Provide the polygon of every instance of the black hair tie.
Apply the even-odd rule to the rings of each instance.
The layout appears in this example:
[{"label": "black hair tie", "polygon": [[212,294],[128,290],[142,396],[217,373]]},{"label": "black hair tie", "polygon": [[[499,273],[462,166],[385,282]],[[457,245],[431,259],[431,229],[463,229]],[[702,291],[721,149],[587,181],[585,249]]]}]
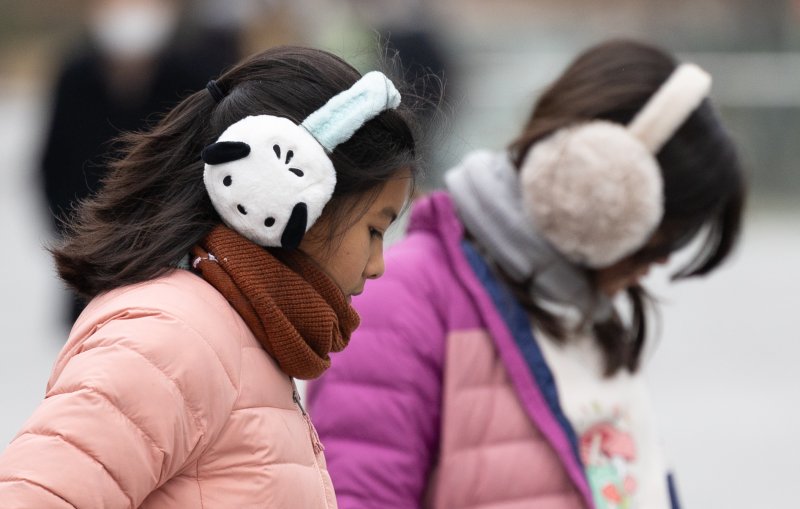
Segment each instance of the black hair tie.
[{"label": "black hair tie", "polygon": [[206,88],[216,103],[220,103],[225,97],[225,94],[221,87],[218,85],[216,81],[212,79],[207,83]]}]

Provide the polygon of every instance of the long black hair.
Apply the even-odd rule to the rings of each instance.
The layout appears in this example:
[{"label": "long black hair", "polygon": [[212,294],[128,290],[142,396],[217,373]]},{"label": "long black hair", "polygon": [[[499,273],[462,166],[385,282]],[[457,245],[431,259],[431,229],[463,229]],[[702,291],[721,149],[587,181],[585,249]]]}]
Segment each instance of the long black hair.
[{"label": "long black hair", "polygon": [[[220,221],[210,201],[203,183],[203,165],[199,154],[230,125],[250,115],[266,114],[285,117],[299,123],[333,96],[349,88],[361,77],[358,71],[335,55],[319,50],[300,47],[276,47],[248,58],[221,75],[216,82],[225,95],[219,103],[204,89],[186,98],[149,131],[122,135],[122,156],[110,164],[110,170],[98,194],[78,205],[63,242],[52,249],[59,276],[83,297],[92,297],[104,291],[157,277],[170,269]],[[347,141],[338,146],[330,155],[338,176],[334,194],[321,216],[335,229],[354,209],[355,197],[375,193],[401,170],[410,170],[412,179],[417,175],[416,128],[411,111],[402,105],[398,109],[385,111],[367,122]]]},{"label": "long black hair", "polygon": [[[633,254],[633,260],[645,264],[660,259],[685,246],[698,235],[702,235],[696,255],[674,275],[673,280],[710,273],[727,258],[738,239],[745,199],[746,189],[743,173],[733,142],[707,97],[680,127],[656,155],[664,184],[664,215],[653,238],[660,240]],[[654,46],[631,40],[612,40],[589,48],[575,59],[555,82],[542,93],[521,135],[509,146],[517,169],[532,146],[558,129],[590,120],[601,119],[627,125],[679,65],[670,54]],[[595,325],[595,335],[605,355],[607,375],[625,367],[633,371],[637,368],[646,333],[645,292],[640,286],[627,289],[632,306],[632,320],[626,325],[616,314],[610,321]],[[564,337],[564,328],[557,318],[541,309],[524,288],[517,285],[515,292],[543,327],[560,339]],[[590,279],[595,275],[587,269]]]}]

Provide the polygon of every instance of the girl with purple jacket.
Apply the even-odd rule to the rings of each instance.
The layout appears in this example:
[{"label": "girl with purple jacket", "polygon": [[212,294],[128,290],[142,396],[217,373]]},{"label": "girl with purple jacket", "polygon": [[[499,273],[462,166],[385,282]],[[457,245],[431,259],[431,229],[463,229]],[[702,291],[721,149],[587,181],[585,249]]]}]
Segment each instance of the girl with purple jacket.
[{"label": "girl with purple jacket", "polygon": [[415,203],[406,238],[388,251],[385,277],[370,284],[368,299],[354,301],[363,321],[349,350],[335,357],[332,369],[310,387],[310,403],[342,508],[355,508],[670,508],[678,505],[659,446],[647,391],[640,370],[648,329],[647,296],[639,281],[651,265],[667,261],[670,255],[696,239],[697,253],[675,275],[675,280],[708,274],[727,258],[737,241],[746,187],[735,149],[709,100],[710,76],[696,65],[681,63],[659,48],[633,41],[611,41],[592,47],[576,58],[540,97],[526,126],[505,152],[474,152],[446,174],[446,188]]}]

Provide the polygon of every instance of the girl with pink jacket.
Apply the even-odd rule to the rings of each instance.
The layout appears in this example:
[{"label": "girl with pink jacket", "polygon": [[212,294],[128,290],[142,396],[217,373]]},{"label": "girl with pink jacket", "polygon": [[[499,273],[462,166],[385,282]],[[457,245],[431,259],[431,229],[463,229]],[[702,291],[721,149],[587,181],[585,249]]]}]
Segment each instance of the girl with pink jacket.
[{"label": "girl with pink jacket", "polygon": [[641,372],[643,347],[650,334],[646,294],[638,282],[652,264],[663,262],[694,239],[698,250],[675,277],[679,279],[709,274],[729,255],[737,239],[745,194],[743,178],[734,146],[708,98],[711,77],[696,65],[680,63],[661,49],[634,41],[610,41],[586,50],[543,92],[521,134],[502,152],[473,152],[445,175],[446,189],[421,199],[413,207],[406,238],[388,250],[385,277],[369,285],[369,299],[355,301],[363,321],[349,349],[335,357],[335,366],[309,388],[311,410],[326,448],[331,474],[342,508],[653,509],[677,507]]},{"label": "girl with pink jacket", "polygon": [[294,378],[313,379],[330,367],[330,352],[344,350],[359,319],[349,300],[383,272],[382,237],[411,194],[416,176],[415,140],[409,115],[392,83],[379,71],[363,75],[330,53],[298,47],[273,48],[240,63],[182,102],[149,131],[124,136],[125,150],[97,195],[79,206],[64,243],[52,249],[61,279],[90,300],[56,362],[43,401],[0,457],[0,506],[4,508],[333,508],[337,505],[318,436],[294,386]]}]

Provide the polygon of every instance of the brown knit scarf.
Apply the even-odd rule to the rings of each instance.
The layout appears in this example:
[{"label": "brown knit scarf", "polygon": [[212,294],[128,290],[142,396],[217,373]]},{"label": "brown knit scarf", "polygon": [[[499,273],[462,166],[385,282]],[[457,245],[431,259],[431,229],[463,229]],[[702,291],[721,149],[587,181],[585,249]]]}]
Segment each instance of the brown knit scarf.
[{"label": "brown knit scarf", "polygon": [[297,250],[271,252],[253,243],[227,227],[221,225],[214,228],[206,238],[192,249],[193,264],[205,280],[221,292],[240,315],[268,353],[274,358],[285,373],[298,379],[312,379],[320,376],[330,365],[329,353],[341,351],[348,344],[351,334],[359,324],[359,317],[335,283],[306,255]]}]

